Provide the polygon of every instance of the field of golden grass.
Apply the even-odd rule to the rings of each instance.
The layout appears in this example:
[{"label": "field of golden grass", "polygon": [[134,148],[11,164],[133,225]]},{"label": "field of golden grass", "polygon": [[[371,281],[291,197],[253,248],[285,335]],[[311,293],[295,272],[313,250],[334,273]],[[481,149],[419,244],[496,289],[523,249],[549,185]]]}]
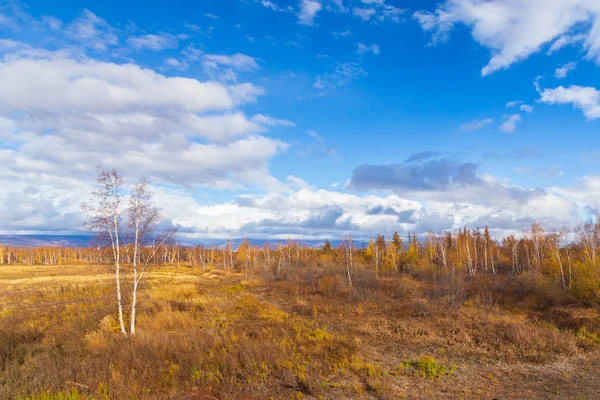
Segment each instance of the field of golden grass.
[{"label": "field of golden grass", "polygon": [[600,320],[597,310],[575,305],[552,305],[538,308],[528,296],[499,303],[484,277],[471,283],[473,293],[459,307],[439,301],[431,284],[408,276],[357,276],[353,289],[344,284],[338,276],[318,271],[291,271],[285,279],[269,282],[232,272],[184,267],[155,267],[143,282],[139,302],[138,334],[130,339],[118,333],[112,269],[104,266],[80,265],[54,266],[0,266],[0,399],[70,400],[89,399],[409,399],[600,399]]}]

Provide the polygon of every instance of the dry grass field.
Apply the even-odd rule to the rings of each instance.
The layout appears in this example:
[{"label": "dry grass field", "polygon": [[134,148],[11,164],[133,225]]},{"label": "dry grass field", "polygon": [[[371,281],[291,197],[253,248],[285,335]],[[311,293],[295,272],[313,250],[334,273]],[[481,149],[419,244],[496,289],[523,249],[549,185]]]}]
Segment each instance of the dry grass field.
[{"label": "dry grass field", "polygon": [[287,273],[286,278],[271,282],[223,270],[206,271],[185,266],[155,267],[142,283],[137,336],[125,337],[118,332],[112,270],[108,267],[87,265],[45,266],[0,266],[0,399],[16,399],[314,399],[600,399],[600,319],[596,309],[568,304],[536,304],[537,299],[520,292],[526,279],[489,282],[485,276],[473,278],[464,289],[465,300],[459,307],[440,301],[433,283],[403,274],[375,278],[366,271],[356,275],[354,288],[350,288],[335,274],[305,269]]}]

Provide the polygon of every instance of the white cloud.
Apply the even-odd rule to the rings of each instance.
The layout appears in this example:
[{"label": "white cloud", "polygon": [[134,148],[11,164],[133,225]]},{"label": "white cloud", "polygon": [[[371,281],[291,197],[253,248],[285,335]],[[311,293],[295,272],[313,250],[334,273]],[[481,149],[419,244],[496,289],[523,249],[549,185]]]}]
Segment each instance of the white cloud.
[{"label": "white cloud", "polygon": [[[160,109],[182,108],[186,110],[197,112],[230,108],[241,101],[236,88],[228,88],[214,82],[200,82],[194,79],[174,77],[168,78],[148,69],[144,69],[134,64],[116,64],[87,59],[82,61],[60,57],[55,59],[33,59],[25,58],[13,60],[0,64],[0,110],[21,110],[38,113],[121,112],[141,106]],[[57,98],[56,93],[62,93]]]},{"label": "white cloud", "polygon": [[581,34],[571,35],[567,34],[561,36],[553,42],[548,51],[548,54],[552,54],[565,47],[571,45],[577,44],[585,41],[586,36]]},{"label": "white cloud", "polygon": [[352,32],[349,30],[344,30],[346,31],[336,32],[332,32],[332,35],[336,38],[341,38],[346,37],[352,35]]},{"label": "white cloud", "polygon": [[582,209],[589,208],[600,210],[600,176],[591,175],[587,175],[580,179],[577,185],[566,187],[550,187],[548,191],[572,200],[578,204]]},{"label": "white cloud", "polygon": [[55,30],[59,30],[63,26],[63,22],[61,20],[51,16],[45,15],[41,17],[41,18],[44,24],[45,24],[51,29]]},{"label": "white cloud", "polygon": [[96,50],[105,51],[111,46],[115,46],[119,41],[114,28],[108,24],[105,20],[97,16],[86,8],[78,18],[69,24],[66,28],[66,34],[83,45],[92,48]]},{"label": "white cloud", "polygon": [[258,69],[259,67],[256,61],[253,57],[248,56],[241,53],[237,53],[232,55],[223,55],[207,54],[203,56],[203,65],[207,68],[217,68],[220,66],[232,67],[238,70],[251,70]]},{"label": "white cloud", "polygon": [[7,16],[1,13],[0,14],[0,26],[3,25],[10,25],[12,24],[12,20]]},{"label": "white cloud", "polygon": [[300,0],[300,10],[298,14],[298,23],[303,25],[314,26],[314,20],[318,12],[322,9],[322,5],[319,1],[315,0]]},{"label": "white cloud", "polygon": [[560,86],[554,89],[545,89],[540,92],[540,102],[551,104],[572,104],[574,108],[582,110],[588,121],[600,118],[600,91],[592,87],[585,87],[574,85],[568,87]]},{"label": "white cloud", "polygon": [[260,87],[256,86],[251,83],[243,83],[227,86],[229,91],[236,104],[251,103],[256,102],[258,96],[264,95],[264,90]]},{"label": "white cloud", "polygon": [[358,43],[357,46],[358,47],[357,52],[360,54],[371,53],[375,55],[379,55],[380,53],[380,49],[379,45],[375,44],[370,45],[366,45],[363,43]]},{"label": "white cloud", "polygon": [[337,63],[334,74],[332,76],[338,81],[338,85],[343,85],[347,83],[352,80],[356,79],[362,76],[366,76],[367,72],[362,68],[361,64],[353,62],[346,62],[342,63]]},{"label": "white cloud", "polygon": [[515,114],[508,116],[504,123],[499,128],[502,132],[511,133],[515,131],[517,123],[519,123],[520,122],[522,118],[520,114]]},{"label": "white cloud", "polygon": [[528,113],[532,113],[534,109],[532,106],[525,104],[523,104],[520,106],[520,110],[525,112]]},{"label": "white cloud", "polygon": [[198,61],[201,57],[203,53],[203,51],[199,49],[197,49],[193,46],[192,45],[188,45],[183,49],[181,53],[185,59],[191,62],[192,61]]},{"label": "white cloud", "polygon": [[273,10],[278,10],[278,7],[272,2],[268,0],[263,0],[260,2],[264,7],[269,8]]},{"label": "white cloud", "polygon": [[367,75],[367,72],[363,69],[361,64],[356,62],[346,62],[342,63],[337,63],[333,72],[326,74],[317,77],[313,86],[314,88],[320,90],[316,97],[322,97],[337,86],[343,86],[354,80]]},{"label": "white cloud", "polygon": [[170,66],[180,70],[186,70],[189,66],[186,62],[178,60],[178,59],[170,57],[165,60],[165,63]]},{"label": "white cloud", "polygon": [[574,27],[583,29],[584,40],[583,44],[588,57],[600,62],[600,2],[592,0],[531,0],[527,1],[507,0],[447,0],[432,12],[426,11],[415,12],[414,16],[419,22],[424,30],[432,32],[432,43],[438,43],[447,40],[450,32],[456,24],[463,24],[468,26],[475,41],[491,50],[493,56],[480,73],[485,76],[528,58],[532,54],[537,52],[544,46],[555,42],[554,51],[572,41],[567,36]]},{"label": "white cloud", "polygon": [[558,79],[562,79],[566,77],[568,73],[572,71],[576,68],[577,64],[576,62],[570,62],[566,64],[565,64],[558,68],[556,68],[554,76]]},{"label": "white cloud", "polygon": [[290,176],[286,177],[286,181],[291,184],[293,188],[298,189],[316,190],[315,189],[315,187],[304,180],[300,178],[293,175],[288,175]]},{"label": "white cloud", "polygon": [[506,103],[506,108],[512,108],[518,105],[524,103],[520,100],[513,100],[515,101],[510,101]]},{"label": "white cloud", "polygon": [[280,6],[269,0],[255,0],[255,2],[261,4],[263,7],[268,8],[274,11],[281,12],[292,12],[293,10],[294,9],[290,6],[285,7],[285,8]]},{"label": "white cloud", "polygon": [[353,10],[353,14],[358,17],[362,19],[363,21],[367,21],[376,14],[376,10],[373,8],[365,8],[355,7]]},{"label": "white cloud", "polygon": [[493,123],[494,122],[494,118],[484,118],[486,119],[481,119],[468,122],[461,125],[460,124],[459,130],[462,131],[476,131],[481,129]]},{"label": "white cloud", "polygon": [[596,197],[591,196],[593,188],[580,188],[574,197],[560,193],[558,188],[548,193],[541,191],[521,201],[511,201],[508,208],[504,197],[493,204],[482,204],[477,202],[428,200],[421,203],[398,195],[378,196],[374,195],[362,196],[325,190],[317,190],[295,177],[288,177],[288,181],[298,186],[308,185],[290,193],[273,193],[257,196],[242,196],[231,202],[209,205],[198,204],[190,197],[183,194],[165,193],[165,211],[172,221],[197,237],[211,237],[228,238],[237,237],[294,239],[339,238],[349,233],[358,238],[370,238],[376,233],[390,234],[392,230],[417,232],[423,234],[429,231],[438,232],[445,230],[489,225],[497,235],[516,233],[530,226],[533,221],[540,221],[546,229],[559,229],[566,224],[572,224],[578,221],[579,208],[591,200],[597,202],[600,184],[596,183]]},{"label": "white cloud", "polygon": [[287,150],[287,143],[260,135],[277,126],[293,126],[293,122],[260,114],[249,118],[236,108],[244,103],[253,102],[264,93],[262,89],[248,82],[228,86],[214,82],[202,82],[191,78],[168,77],[133,64],[118,64],[86,58],[74,58],[61,52],[52,53],[37,51],[34,58],[30,57],[31,48],[12,43],[13,54],[5,54],[0,66],[0,136],[10,147],[0,149],[0,182],[20,181],[31,187],[39,187],[41,178],[55,182],[57,191],[63,190],[64,185],[58,184],[68,176],[88,183],[97,164],[118,168],[135,175],[147,175],[159,182],[192,187],[200,185],[216,188],[240,188],[244,186],[282,189],[287,187],[269,174],[268,165],[271,158]]},{"label": "white cloud", "polygon": [[405,11],[405,10],[386,3],[385,0],[362,0],[363,7],[353,7],[353,14],[365,21],[373,20],[381,22],[389,19],[395,22],[400,22],[400,17]]},{"label": "white cloud", "polygon": [[349,11],[347,7],[344,5],[344,1],[342,0],[331,0],[336,6],[337,7],[337,11],[344,13],[346,13]]},{"label": "white cloud", "polygon": [[275,118],[262,114],[257,114],[252,117],[252,120],[260,124],[267,126],[277,126],[294,127],[296,124],[293,122],[288,120]]},{"label": "white cloud", "polygon": [[178,40],[176,36],[172,34],[166,33],[160,33],[156,34],[147,34],[133,37],[129,37],[127,40],[130,46],[137,50],[146,50],[159,51],[171,48],[176,48],[178,45]]}]

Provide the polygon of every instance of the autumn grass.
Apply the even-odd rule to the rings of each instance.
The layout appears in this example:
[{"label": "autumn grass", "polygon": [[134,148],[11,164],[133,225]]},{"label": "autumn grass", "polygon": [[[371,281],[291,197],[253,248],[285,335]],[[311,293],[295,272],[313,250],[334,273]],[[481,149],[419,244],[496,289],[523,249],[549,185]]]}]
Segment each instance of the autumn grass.
[{"label": "autumn grass", "polygon": [[167,267],[154,268],[142,284],[137,334],[133,339],[121,336],[115,316],[114,286],[110,268],[101,266],[33,267],[1,266],[0,271],[0,399],[65,400],[102,399],[247,399],[454,398],[596,398],[600,372],[598,311],[562,303],[540,307],[530,287],[516,280],[490,284],[484,277],[465,283],[461,289],[449,288],[443,280],[422,279],[417,276],[389,274],[376,278],[368,271],[357,271],[352,288],[336,270],[302,269],[285,271],[285,279],[266,282],[257,277],[228,271]]}]

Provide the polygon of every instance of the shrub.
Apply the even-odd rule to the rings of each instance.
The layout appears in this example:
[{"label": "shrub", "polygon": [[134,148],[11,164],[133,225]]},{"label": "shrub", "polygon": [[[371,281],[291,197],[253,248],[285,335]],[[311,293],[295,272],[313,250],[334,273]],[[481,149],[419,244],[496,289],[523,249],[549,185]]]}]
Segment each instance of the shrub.
[{"label": "shrub", "polygon": [[420,360],[408,360],[400,365],[393,373],[402,375],[406,374],[423,377],[427,379],[436,379],[444,376],[453,374],[457,368],[453,363],[449,366],[439,364],[433,356],[424,355],[418,359]]}]

